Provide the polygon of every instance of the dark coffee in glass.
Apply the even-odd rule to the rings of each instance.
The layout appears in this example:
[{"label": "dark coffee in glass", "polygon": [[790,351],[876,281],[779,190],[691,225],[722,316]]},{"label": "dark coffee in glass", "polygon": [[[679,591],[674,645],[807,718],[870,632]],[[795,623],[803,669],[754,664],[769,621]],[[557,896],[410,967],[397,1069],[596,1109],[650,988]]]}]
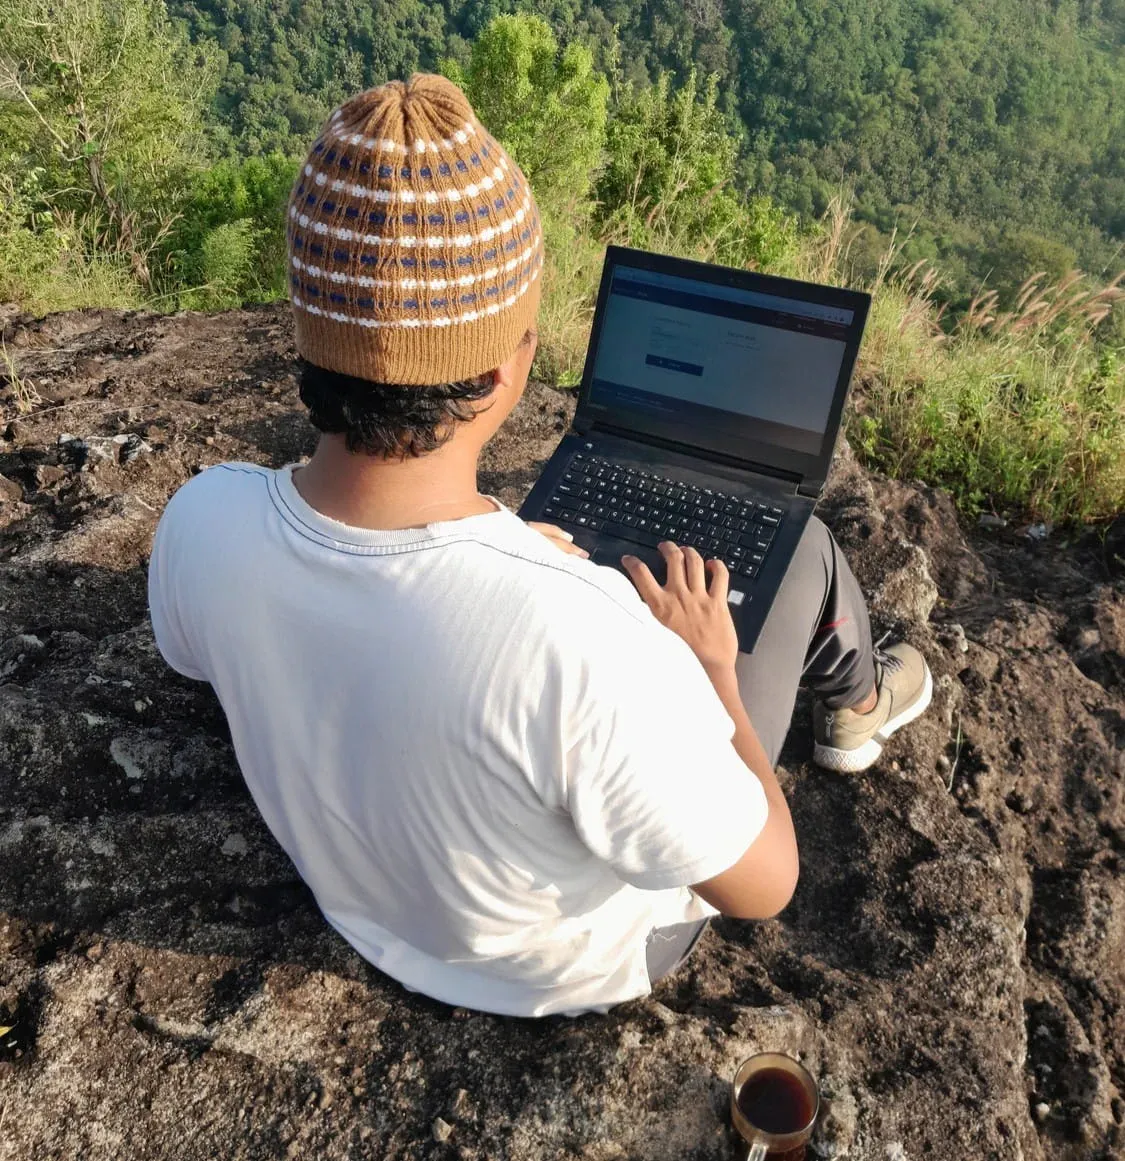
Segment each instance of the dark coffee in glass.
[{"label": "dark coffee in glass", "polygon": [[802,1161],[819,1112],[819,1093],[814,1079],[798,1061],[779,1053],[763,1053],[744,1061],[735,1073],[731,1101],[732,1121],[745,1146],[739,1157],[752,1161],[763,1161],[768,1158],[778,1161]]},{"label": "dark coffee in glass", "polygon": [[815,1108],[805,1085],[789,1071],[776,1068],[765,1068],[750,1077],[742,1086],[737,1096],[737,1104],[742,1113],[751,1124],[769,1134],[800,1133],[813,1119]]}]

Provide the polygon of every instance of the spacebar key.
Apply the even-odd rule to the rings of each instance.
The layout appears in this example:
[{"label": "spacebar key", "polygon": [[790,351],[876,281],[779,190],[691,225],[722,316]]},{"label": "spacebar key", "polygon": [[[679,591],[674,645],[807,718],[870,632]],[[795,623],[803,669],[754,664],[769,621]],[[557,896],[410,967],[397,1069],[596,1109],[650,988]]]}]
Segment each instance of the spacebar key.
[{"label": "spacebar key", "polygon": [[604,533],[648,547],[654,547],[658,545],[662,538],[651,532],[617,523],[606,523],[601,530]]}]

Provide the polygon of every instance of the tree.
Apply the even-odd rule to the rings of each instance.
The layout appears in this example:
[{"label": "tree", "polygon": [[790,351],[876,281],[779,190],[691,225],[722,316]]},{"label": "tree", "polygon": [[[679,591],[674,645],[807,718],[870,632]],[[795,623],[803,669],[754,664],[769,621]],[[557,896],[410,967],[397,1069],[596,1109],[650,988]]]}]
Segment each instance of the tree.
[{"label": "tree", "polygon": [[215,74],[211,52],[190,45],[169,21],[161,0],[0,0],[0,140],[13,165],[43,172],[39,193],[46,209],[72,220],[90,247],[124,256],[136,280],[147,290],[152,286],[151,255],[175,218],[175,191],[183,173],[198,163],[203,153],[201,112],[211,98]]},{"label": "tree", "polygon": [[505,146],[527,176],[542,207],[549,208],[585,198],[601,160],[605,142],[609,82],[594,70],[592,53],[586,45],[574,41],[561,52],[552,30],[543,18],[524,15],[494,17],[474,43],[468,68],[463,70],[452,61],[442,65],[447,75],[462,87],[482,121]]},{"label": "tree", "polygon": [[795,222],[764,197],[746,199],[734,186],[738,146],[717,106],[717,81],[712,77],[701,91],[693,72],[676,91],[665,73],[653,87],[625,92],[609,124],[608,162],[595,189],[603,228],[634,245],[706,254],[715,260],[736,265],[779,264],[791,251],[796,239]]}]

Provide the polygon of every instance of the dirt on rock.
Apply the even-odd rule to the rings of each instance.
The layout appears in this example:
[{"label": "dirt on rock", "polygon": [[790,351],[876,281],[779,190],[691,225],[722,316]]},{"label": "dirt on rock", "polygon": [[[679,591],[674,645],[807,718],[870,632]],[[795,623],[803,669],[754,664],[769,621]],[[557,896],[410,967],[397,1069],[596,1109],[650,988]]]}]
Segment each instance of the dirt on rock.
[{"label": "dirt on rock", "polygon": [[[925,651],[936,677],[935,706],[864,776],[829,775],[810,766],[809,703],[801,700],[781,764],[803,853],[796,899],[775,922],[718,922],[684,971],[606,1017],[531,1022],[467,1013],[410,994],[366,964],[328,926],[257,816],[234,763],[222,714],[209,688],[177,677],[156,653],[146,612],[145,567],[156,520],[174,489],[205,467],[232,458],[279,466],[309,453],[315,440],[296,396],[291,326],[283,306],[208,316],[85,311],[35,322],[7,311],[0,328],[33,411],[8,423],[0,440],[0,1029],[0,1157],[5,1161],[238,1158],[709,1161],[734,1157],[728,1082],[740,1058],[774,1047],[800,1056],[820,1080],[826,1101],[813,1155],[862,1161],[1108,1161],[1125,1156],[1125,586],[1109,542],[963,530],[945,493],[867,475],[842,447],[822,509],[868,593],[876,629],[902,632]],[[571,397],[534,386],[486,455],[484,486],[516,507],[569,421]],[[15,384],[0,382],[0,407],[14,416]]]}]

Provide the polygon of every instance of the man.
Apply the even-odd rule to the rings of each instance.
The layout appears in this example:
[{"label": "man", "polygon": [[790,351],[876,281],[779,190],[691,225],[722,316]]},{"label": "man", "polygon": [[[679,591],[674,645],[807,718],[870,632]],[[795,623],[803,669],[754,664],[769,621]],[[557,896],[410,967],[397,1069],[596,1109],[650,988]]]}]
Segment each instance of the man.
[{"label": "man", "polygon": [[817,758],[839,769],[870,765],[888,734],[925,708],[930,680],[923,659],[906,645],[876,655],[858,587],[824,525],[812,522],[753,656],[738,656],[723,565],[665,543],[669,579],[661,587],[642,563],[626,560],[631,579],[591,563],[556,528],[528,526],[476,488],[478,455],[521,398],[532,362],[543,253],[539,218],[528,183],[449,81],[421,75],[359,95],[331,115],[296,184],[289,209],[289,243],[302,399],[322,437],[310,463],[273,472],[248,464],[221,465],[198,476],[173,497],[158,529],[150,569],[150,606],[159,649],[177,671],[213,684],[229,720],[237,758],[258,808],[335,928],[375,965],[405,985],[449,1003],[520,1016],[600,1010],[641,994],[685,957],[711,914],[765,918],[784,908],[797,883],[797,850],[787,805],[772,770],[802,677],[818,692]]}]

